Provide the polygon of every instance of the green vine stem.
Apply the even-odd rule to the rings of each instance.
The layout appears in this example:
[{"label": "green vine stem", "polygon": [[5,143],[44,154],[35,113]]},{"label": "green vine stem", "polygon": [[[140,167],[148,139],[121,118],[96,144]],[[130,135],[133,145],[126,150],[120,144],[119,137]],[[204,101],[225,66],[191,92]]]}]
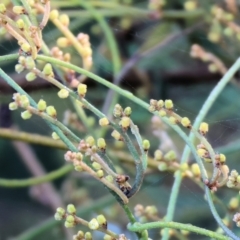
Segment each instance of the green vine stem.
[{"label": "green vine stem", "polygon": [[18,188],[27,187],[35,185],[37,185],[55,180],[56,179],[62,177],[72,171],[74,168],[72,165],[68,164],[69,165],[64,165],[64,166],[47,174],[43,176],[25,179],[4,179],[0,178],[0,187],[13,188]]},{"label": "green vine stem", "polygon": [[[197,129],[209,111],[215,101],[227,84],[233,77],[234,75],[240,67],[240,58],[237,59],[237,60],[228,71],[222,78],[212,91],[206,100],[199,113],[193,125],[193,127]],[[167,212],[166,216],[165,217],[166,221],[171,221],[173,218],[174,213],[179,190],[182,179],[182,177],[181,172],[177,172],[175,176],[175,180],[172,189],[168,205]],[[184,163],[188,161],[190,154],[190,150],[188,146],[186,145],[184,149],[183,154],[181,159],[181,163]],[[169,232],[166,228],[163,236],[163,240],[167,240],[169,236]],[[194,142],[195,137],[194,133],[191,132],[189,136],[190,142]]]},{"label": "green vine stem", "polygon": [[143,224],[139,223],[133,224],[128,224],[128,229],[135,232],[142,231],[147,229],[160,228],[167,228],[174,229],[185,230],[213,238],[213,239],[224,240],[231,240],[231,238],[224,236],[221,234],[208,230],[198,227],[194,226],[190,224],[186,224],[175,222],[157,221],[159,222],[152,222]]}]

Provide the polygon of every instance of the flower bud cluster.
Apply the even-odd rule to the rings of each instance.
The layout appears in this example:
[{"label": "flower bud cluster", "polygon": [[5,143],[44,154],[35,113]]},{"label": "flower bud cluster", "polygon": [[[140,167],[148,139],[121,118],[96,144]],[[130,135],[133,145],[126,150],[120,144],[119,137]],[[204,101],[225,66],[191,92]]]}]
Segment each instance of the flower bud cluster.
[{"label": "flower bud cluster", "polygon": [[227,187],[231,188],[238,187],[240,186],[240,177],[239,173],[235,170],[232,170],[229,177],[228,176]]},{"label": "flower bud cluster", "polygon": [[153,205],[144,207],[143,205],[139,204],[137,204],[134,209],[134,213],[136,217],[138,217],[140,222],[146,222],[150,220],[159,220],[157,207]]}]

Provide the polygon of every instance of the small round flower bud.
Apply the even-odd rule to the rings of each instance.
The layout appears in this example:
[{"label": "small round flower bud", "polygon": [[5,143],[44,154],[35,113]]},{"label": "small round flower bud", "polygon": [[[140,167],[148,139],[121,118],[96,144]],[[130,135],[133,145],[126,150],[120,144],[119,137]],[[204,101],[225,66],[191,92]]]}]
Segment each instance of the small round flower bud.
[{"label": "small round flower bud", "polygon": [[29,72],[26,76],[26,80],[29,82],[34,81],[36,78],[36,74],[33,72]]},{"label": "small round flower bud", "polygon": [[21,95],[20,98],[20,104],[23,108],[27,108],[30,104],[28,97],[25,95]]},{"label": "small round flower bud", "polygon": [[150,144],[149,140],[143,140],[142,145],[142,146],[144,150],[144,151],[148,151],[150,147]]},{"label": "small round flower bud", "polygon": [[163,110],[161,110],[158,112],[160,117],[165,117],[167,115],[166,111],[162,109]]},{"label": "small round flower bud", "polygon": [[68,97],[69,95],[69,91],[65,89],[61,89],[58,93],[58,97],[62,99],[64,99]]},{"label": "small round flower bud", "polygon": [[56,210],[56,212],[63,216],[63,214],[64,216],[66,212],[65,209],[61,208],[62,207],[58,207]]},{"label": "small round flower bud", "polygon": [[123,111],[123,109],[120,104],[116,104],[113,111],[113,115],[117,118],[122,117]]},{"label": "small round flower bud", "polygon": [[64,226],[67,228],[71,228],[75,226],[75,223],[73,222],[69,222],[65,221]]},{"label": "small round flower bud", "polygon": [[66,14],[61,14],[59,17],[59,21],[66,27],[68,27],[70,21],[68,15]]},{"label": "small round flower bud", "polygon": [[113,238],[109,235],[105,234],[103,240],[113,240]]},{"label": "small round flower bud", "polygon": [[81,165],[75,165],[74,167],[75,171],[79,172],[83,172],[84,171]]},{"label": "small round flower bud", "polygon": [[115,140],[120,141],[122,140],[122,137],[120,133],[116,130],[114,130],[111,134],[111,135]]},{"label": "small round flower bud", "polygon": [[101,126],[105,126],[109,125],[109,120],[105,117],[100,119],[99,120],[99,125]]},{"label": "small round flower bud", "polygon": [[185,2],[184,5],[185,10],[190,11],[192,11],[196,9],[197,7],[197,2],[192,0],[189,0]]},{"label": "small round flower bud", "polygon": [[191,127],[191,123],[189,119],[187,117],[183,117],[181,120],[181,123],[183,126],[188,128]]},{"label": "small round flower bud", "polygon": [[122,127],[127,129],[130,125],[131,122],[129,117],[122,117],[120,123],[119,123]]},{"label": "small round flower bud", "polygon": [[172,150],[171,150],[164,155],[164,159],[167,161],[171,161],[176,160],[177,157],[175,152]]},{"label": "small round flower bud", "polygon": [[200,171],[199,165],[196,163],[195,163],[191,165],[191,170],[194,176],[196,177],[200,177],[201,172]]},{"label": "small round flower bud", "polygon": [[182,163],[180,166],[180,170],[183,171],[185,171],[189,169],[188,163]]},{"label": "small round flower bud", "polygon": [[62,37],[61,37],[57,39],[57,46],[61,48],[65,48],[71,45],[71,43],[68,38]]},{"label": "small round flower bud", "polygon": [[9,105],[9,109],[12,111],[18,109],[18,106],[16,102],[11,102]]},{"label": "small round flower bud", "polygon": [[13,12],[18,15],[25,14],[26,12],[24,8],[25,7],[19,6],[14,6],[13,8]]},{"label": "small round flower bud", "polygon": [[170,123],[173,124],[177,124],[178,122],[176,118],[172,116],[170,116],[169,119]]},{"label": "small round flower bud", "polygon": [[107,226],[107,221],[105,217],[103,216],[105,215],[98,215],[97,218],[97,220],[99,224],[100,225],[106,228]]},{"label": "small round flower bud", "polygon": [[158,110],[159,109],[161,108],[164,107],[164,101],[163,100],[159,100],[157,103]]},{"label": "small round flower bud", "polygon": [[80,83],[77,88],[78,94],[82,97],[84,97],[87,91],[87,85],[85,84]]},{"label": "small round flower bud", "polygon": [[234,197],[235,198],[231,198],[229,204],[229,206],[228,206],[230,210],[236,210],[237,209],[239,205],[239,201],[238,198]]},{"label": "small round flower bud", "polygon": [[104,177],[104,173],[103,170],[98,170],[97,172],[97,176],[100,178]]},{"label": "small round flower bud", "polygon": [[0,6],[0,13],[5,14],[6,12],[6,8],[5,4],[1,3]]},{"label": "small round flower bud", "polygon": [[26,42],[25,42],[21,45],[21,49],[26,53],[29,53],[31,50],[31,46]]},{"label": "small round flower bud", "polygon": [[55,140],[57,140],[61,138],[56,134],[58,133],[54,132],[52,134],[52,138]]},{"label": "small round flower bud", "polygon": [[166,171],[168,168],[167,164],[164,162],[160,162],[158,165],[158,169],[161,171]]},{"label": "small round flower bud", "polygon": [[86,232],[85,235],[85,240],[92,240],[92,234],[90,232]]},{"label": "small round flower bud", "polygon": [[55,118],[56,118],[57,114],[56,109],[52,106],[48,106],[46,109],[47,114],[52,117]]},{"label": "small round flower bud", "polygon": [[131,115],[132,111],[133,110],[129,107],[126,107],[124,110],[124,115],[129,117]]},{"label": "small round flower bud", "polygon": [[97,141],[97,144],[98,148],[103,149],[103,151],[106,147],[106,143],[104,139],[103,138],[99,138]]},{"label": "small round flower bud", "polygon": [[82,231],[78,231],[77,235],[74,236],[77,236],[76,240],[79,240],[80,238],[80,240],[83,239],[84,239],[84,232]]},{"label": "small round flower bud", "polygon": [[53,20],[59,17],[59,13],[58,10],[52,10],[50,13],[50,19]]},{"label": "small round flower bud", "polygon": [[73,223],[75,222],[75,217],[71,215],[68,215],[66,218],[66,222]]},{"label": "small round flower bud", "polygon": [[67,206],[67,210],[69,214],[76,214],[76,209],[74,205],[72,204],[68,204]]},{"label": "small round flower bud", "polygon": [[16,64],[15,67],[15,71],[18,73],[20,73],[24,70],[24,66],[20,64]]},{"label": "small round flower bud", "polygon": [[145,209],[145,211],[148,215],[152,216],[150,215],[156,215],[158,212],[157,208],[155,207],[157,206],[147,206]]},{"label": "small round flower bud", "polygon": [[45,101],[42,99],[40,99],[37,105],[38,110],[41,111],[45,111],[47,106],[46,101]]},{"label": "small round flower bud", "polygon": [[208,68],[209,72],[214,73],[218,72],[218,68],[216,64],[214,63],[212,63],[208,65]]},{"label": "small round flower bud", "polygon": [[59,221],[63,219],[63,218],[60,214],[56,212],[54,215],[55,220]]},{"label": "small round flower bud", "polygon": [[43,72],[44,75],[49,76],[53,76],[54,75],[53,72],[52,65],[49,63],[47,63],[44,67],[42,72]]},{"label": "small round flower bud", "polygon": [[112,183],[113,183],[114,179],[112,175],[108,175],[104,178],[106,178],[106,180]]},{"label": "small round flower bud", "polygon": [[219,154],[219,158],[221,163],[225,163],[226,161],[226,156],[223,154]]},{"label": "small round flower bud", "polygon": [[90,148],[91,147],[95,144],[95,141],[93,137],[91,136],[90,136],[86,138],[86,143],[89,144]]},{"label": "small round flower bud", "polygon": [[156,107],[151,105],[148,107],[148,110],[152,113],[156,111]]},{"label": "small round flower bud", "polygon": [[165,103],[165,108],[170,110],[173,109],[173,105],[174,107],[172,100],[165,100],[165,101],[164,105]]},{"label": "small round flower bud", "polygon": [[157,105],[157,100],[154,99],[150,99],[150,105],[156,107]]},{"label": "small round flower bud", "polygon": [[163,154],[161,150],[156,150],[154,153],[154,159],[158,161],[162,160]]},{"label": "small round flower bud", "polygon": [[25,64],[27,69],[33,69],[35,67],[35,63],[34,59],[30,56],[25,59]]},{"label": "small round flower bud", "polygon": [[200,124],[199,131],[202,135],[204,135],[208,132],[209,128],[207,123],[203,122]]},{"label": "small round flower bud", "polygon": [[25,25],[23,20],[22,19],[18,19],[16,22],[17,27],[21,30],[25,28],[24,27]]},{"label": "small round flower bud", "polygon": [[207,158],[209,155],[207,151],[208,150],[203,149],[199,148],[201,149],[197,149],[197,154],[202,158]]},{"label": "small round flower bud", "polygon": [[98,163],[97,162],[93,162],[92,165],[92,167],[96,170],[101,170],[102,166]]},{"label": "small round flower bud", "polygon": [[238,176],[237,177],[237,182],[240,183],[240,175]]},{"label": "small round flower bud", "polygon": [[93,218],[88,224],[88,227],[93,230],[95,230],[99,228],[99,224],[97,220],[98,219]]},{"label": "small round flower bud", "polygon": [[30,119],[32,116],[31,112],[27,110],[21,113],[21,117],[25,120]]}]

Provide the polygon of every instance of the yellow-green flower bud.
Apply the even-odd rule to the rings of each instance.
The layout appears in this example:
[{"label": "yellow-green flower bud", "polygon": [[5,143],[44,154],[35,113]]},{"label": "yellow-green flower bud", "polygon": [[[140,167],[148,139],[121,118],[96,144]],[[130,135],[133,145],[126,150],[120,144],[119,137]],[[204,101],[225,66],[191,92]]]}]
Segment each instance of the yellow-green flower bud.
[{"label": "yellow-green flower bud", "polygon": [[226,156],[223,154],[219,154],[219,158],[221,163],[225,163],[226,161]]},{"label": "yellow-green flower bud", "polygon": [[109,125],[109,120],[105,117],[100,119],[99,120],[99,125],[101,126],[105,126]]},{"label": "yellow-green flower bud", "polygon": [[56,118],[57,114],[56,109],[55,110],[54,106],[48,106],[46,109],[47,114],[52,117],[55,118]]},{"label": "yellow-green flower bud", "polygon": [[190,1],[186,1],[184,4],[184,6],[185,10],[190,11],[192,11],[196,9],[197,7],[197,2],[193,0],[189,0]]},{"label": "yellow-green flower bud", "polygon": [[5,14],[6,12],[6,8],[5,4],[1,3],[0,6],[0,13]]},{"label": "yellow-green flower bud", "polygon": [[156,215],[158,212],[157,208],[155,207],[157,206],[147,206],[145,209],[145,211],[148,215],[152,216],[150,215]]},{"label": "yellow-green flower bud", "polygon": [[66,218],[66,222],[73,223],[75,222],[75,217],[71,215],[68,215]]},{"label": "yellow-green flower bud", "polygon": [[69,214],[74,214],[72,215],[76,214],[76,209],[74,205],[72,204],[68,204],[67,206],[67,210]]},{"label": "yellow-green flower bud", "polygon": [[176,159],[177,157],[175,151],[171,150],[164,155],[164,160],[169,161],[177,160]]},{"label": "yellow-green flower bud", "polygon": [[163,100],[159,100],[157,103],[158,110],[159,109],[161,108],[164,107],[164,101]]},{"label": "yellow-green flower bud", "polygon": [[165,103],[165,108],[170,110],[173,109],[173,105],[174,107],[172,100],[165,100],[165,101],[164,105]]},{"label": "yellow-green flower bud", "polygon": [[75,165],[74,167],[75,171],[80,172],[84,171],[81,165]]},{"label": "yellow-green flower bud", "polygon": [[45,111],[47,106],[46,101],[45,101],[42,99],[40,99],[37,105],[38,110],[41,111]]},{"label": "yellow-green flower bud", "polygon": [[21,117],[25,120],[30,119],[32,116],[31,112],[27,110],[21,113]]},{"label": "yellow-green flower bud", "polygon": [[194,176],[199,177],[200,177],[201,172],[198,164],[196,163],[195,163],[191,165],[191,170]]},{"label": "yellow-green flower bud", "polygon": [[161,110],[158,112],[160,117],[165,117],[167,115],[166,111],[162,109],[163,110]]},{"label": "yellow-green flower bud", "polygon": [[18,15],[25,14],[26,12],[24,8],[25,7],[19,6],[14,6],[13,8],[13,12]]},{"label": "yellow-green flower bud", "polygon": [[156,107],[157,105],[157,103],[158,101],[154,99],[151,99],[150,101],[150,105]]},{"label": "yellow-green flower bud", "polygon": [[82,161],[83,157],[82,153],[78,152],[77,154],[76,152],[76,158],[78,161]]},{"label": "yellow-green flower bud", "polygon": [[104,178],[106,178],[106,180],[112,183],[113,183],[114,179],[112,175],[108,175]]},{"label": "yellow-green flower bud", "polygon": [[119,123],[123,128],[127,129],[130,125],[131,121],[129,117],[122,117],[120,123]]},{"label": "yellow-green flower bud", "polygon": [[59,13],[58,10],[52,10],[50,13],[50,19],[53,20],[59,17]]},{"label": "yellow-green flower bud", "polygon": [[57,39],[57,46],[61,48],[65,48],[69,46],[71,43],[68,38],[64,37],[61,37]]},{"label": "yellow-green flower bud", "polygon": [[98,170],[97,172],[97,176],[100,178],[104,177],[104,173],[103,170]]},{"label": "yellow-green flower bud", "polygon": [[238,198],[234,197],[235,198],[231,198],[229,204],[229,209],[234,210],[236,210],[237,209],[239,205],[239,201]]},{"label": "yellow-green flower bud", "polygon": [[183,117],[181,120],[181,123],[183,126],[188,128],[191,127],[191,123],[189,119],[187,117]]},{"label": "yellow-green flower bud", "polygon": [[22,30],[22,28],[23,30],[25,25],[23,20],[22,19],[18,19],[16,22],[17,27]]},{"label": "yellow-green flower bud", "polygon": [[148,151],[150,147],[150,143],[149,140],[145,140],[147,139],[143,140],[142,145],[142,146],[144,150],[144,151]]},{"label": "yellow-green flower bud", "polygon": [[20,103],[23,108],[27,108],[30,104],[28,97],[25,95],[21,95],[20,98]]},{"label": "yellow-green flower bud", "polygon": [[111,135],[115,140],[120,141],[122,140],[122,137],[120,133],[116,130],[114,130],[111,134]]},{"label": "yellow-green flower bud", "polygon": [[172,124],[177,124],[178,122],[178,121],[175,117],[171,116],[169,118],[169,122]]},{"label": "yellow-green flower bud", "polygon": [[34,81],[36,78],[36,74],[33,72],[29,72],[26,76],[26,80],[29,82]]},{"label": "yellow-green flower bud", "polygon": [[104,139],[103,138],[99,138],[97,141],[97,144],[98,148],[102,149],[103,151],[106,147],[106,143]]},{"label": "yellow-green flower bud", "polygon": [[113,238],[109,235],[105,234],[103,240],[113,240]]},{"label": "yellow-green flower bud", "polygon": [[99,228],[99,224],[97,220],[98,219],[93,218],[88,224],[88,227],[93,230],[97,230]]},{"label": "yellow-green flower bud", "polygon": [[63,216],[56,212],[54,215],[55,220],[59,221],[63,219]]},{"label": "yellow-green flower bud", "polygon": [[92,165],[92,167],[96,170],[101,170],[102,166],[98,163],[97,162],[93,162]]},{"label": "yellow-green flower bud", "polygon": [[240,175],[238,176],[237,177],[237,182],[240,183]]},{"label": "yellow-green flower bud", "polygon": [[148,107],[148,110],[152,113],[156,111],[156,107],[151,105]]},{"label": "yellow-green flower bud", "polygon": [[154,153],[154,159],[158,161],[162,160],[163,154],[161,150],[156,150]]},{"label": "yellow-green flower bud", "polygon": [[158,169],[161,171],[166,171],[168,168],[167,164],[164,162],[160,162],[158,165]]},{"label": "yellow-green flower bud", "polygon": [[124,115],[126,116],[130,116],[132,112],[132,111],[131,107],[126,107],[124,110]]},{"label": "yellow-green flower bud", "polygon": [[199,148],[201,149],[197,149],[197,154],[202,158],[207,158],[209,154],[208,154],[207,150],[203,149]]},{"label": "yellow-green flower bud", "polygon": [[214,63],[212,63],[208,65],[208,68],[209,72],[214,73],[216,73],[218,70],[218,66]]},{"label": "yellow-green flower bud", "polygon": [[31,50],[31,45],[30,47],[29,43],[25,42],[21,45],[21,48],[24,52],[29,53]]},{"label": "yellow-green flower bud", "polygon": [[59,20],[66,28],[68,26],[70,21],[68,15],[66,14],[62,14],[59,16]]},{"label": "yellow-green flower bud", "polygon": [[208,132],[209,128],[207,123],[205,122],[203,122],[200,124],[199,131],[202,135],[204,135]]},{"label": "yellow-green flower bud", "polygon": [[86,232],[85,235],[85,240],[92,240],[92,234],[90,232]]},{"label": "yellow-green flower bud", "polygon": [[85,84],[80,83],[77,88],[78,94],[82,97],[84,97],[87,91],[87,85]]},{"label": "yellow-green flower bud", "polygon": [[9,109],[12,111],[18,109],[18,106],[16,102],[11,102],[9,105]]},{"label": "yellow-green flower bud", "polygon": [[95,142],[94,138],[91,136],[90,136],[86,138],[86,143],[89,144],[90,147],[94,146]]},{"label": "yellow-green flower bud", "polygon": [[121,117],[123,113],[123,109],[120,104],[116,104],[113,111],[113,115],[117,118]]},{"label": "yellow-green flower bud", "polygon": [[44,67],[42,72],[43,72],[44,75],[49,76],[53,76],[54,75],[53,72],[52,65],[49,63],[47,63]]},{"label": "yellow-green flower bud", "polygon": [[65,89],[61,89],[58,93],[59,98],[64,99],[68,97],[69,95],[69,91]]},{"label": "yellow-green flower bud", "polygon": [[76,240],[83,239],[84,239],[84,232],[82,231],[78,231],[77,235],[74,236],[77,236]]},{"label": "yellow-green flower bud", "polygon": [[103,216],[105,215],[98,215],[97,218],[97,220],[99,224],[100,225],[106,228],[107,226],[107,221],[105,217]]},{"label": "yellow-green flower bud", "polygon": [[185,171],[189,169],[188,163],[182,163],[180,166],[180,170],[183,171]]},{"label": "yellow-green flower bud", "polygon": [[54,132],[52,134],[52,138],[55,140],[57,140],[61,138],[56,134],[58,133]]},{"label": "yellow-green flower bud", "polygon": [[75,224],[76,223],[72,222],[65,221],[64,226],[67,228],[71,228],[75,226]]},{"label": "yellow-green flower bud", "polygon": [[27,57],[25,60],[25,64],[27,69],[33,69],[35,66],[35,62],[31,56]]},{"label": "yellow-green flower bud", "polygon": [[16,64],[15,67],[15,71],[18,73],[20,73],[24,70],[24,66],[20,64]]},{"label": "yellow-green flower bud", "polygon": [[56,212],[63,216],[63,214],[64,216],[66,212],[65,209],[61,208],[62,207],[58,207],[56,210]]}]

